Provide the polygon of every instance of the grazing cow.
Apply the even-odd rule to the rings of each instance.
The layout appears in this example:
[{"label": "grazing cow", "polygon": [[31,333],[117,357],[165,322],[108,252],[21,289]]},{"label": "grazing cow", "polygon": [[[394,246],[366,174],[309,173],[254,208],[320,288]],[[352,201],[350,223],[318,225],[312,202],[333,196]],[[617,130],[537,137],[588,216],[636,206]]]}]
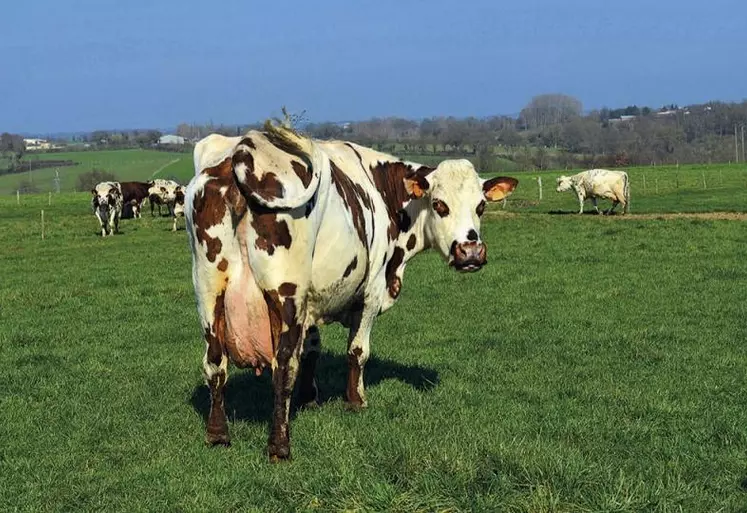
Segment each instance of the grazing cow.
[{"label": "grazing cow", "polygon": [[173,180],[155,179],[152,185],[149,189],[149,201],[151,204],[151,214],[154,215],[154,206],[158,204],[159,214],[161,216],[161,205],[166,205],[168,209],[170,217],[172,217],[173,221],[172,231],[176,231],[176,227],[177,223],[176,219],[177,215],[183,215],[184,193],[183,187]]},{"label": "grazing cow", "polygon": [[576,193],[579,203],[579,214],[583,214],[583,205],[586,198],[591,198],[595,210],[598,214],[597,198],[609,199],[613,201],[612,207],[604,214],[612,214],[619,203],[623,204],[623,214],[628,213],[630,205],[630,192],[628,176],[626,172],[601,169],[593,169],[570,176],[560,176],[557,180],[557,192],[567,191],[571,189]]},{"label": "grazing cow", "polygon": [[100,223],[102,237],[106,236],[108,231],[109,235],[118,232],[118,225],[122,210],[123,204],[123,198],[120,184],[117,182],[101,182],[92,189],[92,207],[93,211]]},{"label": "grazing cow", "polygon": [[321,348],[317,324],[338,321],[349,328],[347,400],[354,407],[366,407],[363,372],[369,353],[369,339],[374,318],[392,306],[400,294],[404,269],[410,259],[425,248],[435,248],[452,267],[460,271],[478,271],[486,262],[486,247],[479,236],[480,220],[486,201],[499,201],[519,183],[505,176],[481,181],[469,160],[446,160],[434,168],[406,162],[352,143],[315,141],[267,123],[264,132],[251,131],[242,137],[228,138],[212,135],[195,145],[196,174],[186,190],[185,216],[193,261],[193,281],[206,347],[202,368],[212,398],[205,439],[211,445],[230,443],[223,396],[229,359],[240,367],[271,368],[274,404],[268,450],[271,462],[286,459],[290,454],[289,412],[291,396],[297,375],[299,379],[298,399],[302,405],[319,401],[314,369]]},{"label": "grazing cow", "polygon": [[124,204],[130,204],[132,208],[134,218],[141,218],[141,209],[144,199],[149,197],[149,190],[153,183],[154,182],[136,182],[120,182]]}]

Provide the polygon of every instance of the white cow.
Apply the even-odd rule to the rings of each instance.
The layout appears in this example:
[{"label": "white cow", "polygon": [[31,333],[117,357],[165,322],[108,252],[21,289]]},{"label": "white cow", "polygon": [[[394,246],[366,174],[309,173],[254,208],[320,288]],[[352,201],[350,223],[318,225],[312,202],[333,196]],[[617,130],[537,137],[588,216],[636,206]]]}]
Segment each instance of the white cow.
[{"label": "white cow", "polygon": [[224,395],[229,360],[240,367],[272,368],[274,406],[268,450],[271,460],[287,459],[290,453],[289,415],[291,394],[298,375],[300,403],[316,402],[315,364],[320,351],[318,324],[335,321],[349,327],[347,400],[356,407],[366,406],[363,373],[368,356],[371,330],[376,317],[394,304],[400,293],[405,266],[411,258],[426,248],[433,248],[457,271],[478,271],[486,262],[487,247],[480,238],[480,219],[487,201],[501,201],[519,182],[509,177],[481,180],[469,160],[447,160],[433,168],[412,163],[352,143],[315,141],[268,124],[265,132],[252,131],[241,137],[210,136],[195,146],[196,175],[186,190],[185,214],[193,261],[193,281],[206,348],[202,369],[212,397],[207,426],[208,444],[229,444]]},{"label": "white cow", "polygon": [[102,236],[106,236],[108,231],[109,235],[118,232],[118,225],[123,206],[123,197],[120,183],[108,181],[97,184],[92,190],[92,209],[100,224]]},{"label": "white cow", "polygon": [[630,192],[628,174],[622,171],[614,171],[603,169],[593,169],[570,176],[560,176],[557,180],[557,192],[572,190],[576,193],[579,203],[579,214],[583,214],[584,199],[590,198],[597,213],[599,213],[597,198],[602,198],[612,200],[613,204],[606,214],[611,214],[620,202],[623,206],[623,214],[628,213],[630,205]]}]

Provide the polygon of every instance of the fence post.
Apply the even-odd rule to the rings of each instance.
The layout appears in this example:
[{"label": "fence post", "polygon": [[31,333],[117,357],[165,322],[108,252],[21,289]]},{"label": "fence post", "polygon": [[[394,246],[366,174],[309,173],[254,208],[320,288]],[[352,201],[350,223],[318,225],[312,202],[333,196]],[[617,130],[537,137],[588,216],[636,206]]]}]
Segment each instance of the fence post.
[{"label": "fence post", "polygon": [[17,195],[16,193],[17,199],[17,204],[20,205],[20,190],[17,190]]},{"label": "fence post", "polygon": [[542,181],[541,177],[537,177],[538,186],[539,194],[539,201],[542,201],[543,197],[543,192]]},{"label": "fence post", "polygon": [[646,193],[646,177],[644,172],[643,177],[643,190],[644,196]]},{"label": "fence post", "polygon": [[43,241],[45,238],[44,227],[45,229],[44,218],[44,211],[42,208],[41,213],[41,237]]},{"label": "fence post", "polygon": [[706,189],[707,189],[706,182],[705,173],[703,170],[702,172],[703,188]]},{"label": "fence post", "polygon": [[658,188],[658,178],[656,178],[655,181],[655,191],[658,196],[659,191]]},{"label": "fence post", "polygon": [[51,206],[51,202],[52,194],[50,190],[48,198],[48,205]]}]

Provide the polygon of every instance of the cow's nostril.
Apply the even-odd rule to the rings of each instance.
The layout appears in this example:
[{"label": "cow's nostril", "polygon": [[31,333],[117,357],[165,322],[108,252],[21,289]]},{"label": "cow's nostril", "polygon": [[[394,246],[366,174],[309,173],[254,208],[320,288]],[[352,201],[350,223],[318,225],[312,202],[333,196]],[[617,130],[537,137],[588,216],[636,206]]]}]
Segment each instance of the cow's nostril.
[{"label": "cow's nostril", "polygon": [[470,229],[467,235],[467,239],[470,241],[478,241],[479,237],[477,233],[474,229]]}]

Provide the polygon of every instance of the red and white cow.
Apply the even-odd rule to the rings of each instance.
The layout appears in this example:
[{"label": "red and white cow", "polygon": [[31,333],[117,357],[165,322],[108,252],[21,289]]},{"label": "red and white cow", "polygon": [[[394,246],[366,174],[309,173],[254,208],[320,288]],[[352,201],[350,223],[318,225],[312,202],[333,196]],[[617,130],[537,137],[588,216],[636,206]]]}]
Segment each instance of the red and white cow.
[{"label": "red and white cow", "polygon": [[485,202],[500,200],[517,186],[517,179],[500,177],[481,181],[469,160],[447,160],[433,168],[407,162],[353,143],[314,141],[268,123],[264,132],[252,131],[235,139],[212,135],[195,145],[196,174],[187,188],[185,214],[193,259],[193,281],[206,347],[202,369],[212,397],[206,436],[209,445],[230,443],[223,396],[229,359],[239,367],[272,368],[274,407],[268,450],[272,462],[290,457],[289,414],[291,395],[298,375],[300,403],[309,404],[319,400],[314,374],[320,346],[317,324],[339,321],[349,328],[347,400],[356,407],[366,406],[363,372],[368,357],[371,330],[375,317],[392,306],[400,293],[405,265],[414,255],[427,248],[435,248],[451,266],[460,271],[476,271],[486,263],[486,247],[478,235]]},{"label": "red and white cow", "polygon": [[92,199],[91,203],[93,211],[99,221],[101,230],[102,237],[106,236],[108,231],[110,236],[118,232],[118,226],[122,211],[123,203],[123,198],[120,183],[107,181],[97,184],[92,190]]},{"label": "red and white cow", "polygon": [[134,219],[135,218],[141,218],[141,209],[144,199],[149,197],[153,182],[136,182],[120,182],[124,204],[131,204]]}]

